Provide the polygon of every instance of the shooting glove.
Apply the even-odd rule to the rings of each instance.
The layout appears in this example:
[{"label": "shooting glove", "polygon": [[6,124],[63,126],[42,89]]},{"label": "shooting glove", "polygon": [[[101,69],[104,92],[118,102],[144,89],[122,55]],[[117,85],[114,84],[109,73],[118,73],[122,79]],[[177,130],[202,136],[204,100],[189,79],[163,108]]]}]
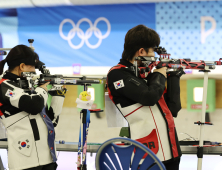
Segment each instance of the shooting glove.
[{"label": "shooting glove", "polygon": [[63,90],[58,90],[48,91],[48,93],[52,96],[61,96],[66,97],[64,95],[66,94],[67,90],[66,88],[61,89]]},{"label": "shooting glove", "polygon": [[168,72],[167,75],[167,92],[164,97],[165,97],[166,102],[173,116],[173,117],[177,117],[177,115],[180,109],[181,109],[180,92],[180,77],[185,73],[182,68],[180,70],[176,71]]}]

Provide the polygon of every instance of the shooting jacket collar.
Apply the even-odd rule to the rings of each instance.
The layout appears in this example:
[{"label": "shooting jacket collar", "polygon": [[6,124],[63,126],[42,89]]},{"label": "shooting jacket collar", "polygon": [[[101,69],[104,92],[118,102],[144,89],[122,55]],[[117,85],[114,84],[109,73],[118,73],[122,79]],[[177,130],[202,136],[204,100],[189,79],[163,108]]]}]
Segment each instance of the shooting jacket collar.
[{"label": "shooting jacket collar", "polygon": [[117,63],[125,66],[129,68],[134,65],[128,61],[124,59],[120,59],[120,61],[121,62]]},{"label": "shooting jacket collar", "polygon": [[6,71],[3,76],[2,78],[5,79],[13,80],[17,80],[17,78],[21,78],[19,76],[7,71]]}]

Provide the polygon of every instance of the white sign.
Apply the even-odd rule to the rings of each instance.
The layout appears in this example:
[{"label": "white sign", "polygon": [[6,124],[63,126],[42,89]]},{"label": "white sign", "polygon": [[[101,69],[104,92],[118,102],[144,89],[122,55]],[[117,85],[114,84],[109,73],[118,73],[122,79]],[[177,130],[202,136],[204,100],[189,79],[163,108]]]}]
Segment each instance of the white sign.
[{"label": "white sign", "polygon": [[[205,16],[201,17],[201,43],[204,44],[206,40],[206,39],[209,35],[213,33],[216,28],[216,22],[214,18],[210,16]],[[207,21],[211,22],[212,26],[209,30],[206,31],[205,28],[205,22]]]}]

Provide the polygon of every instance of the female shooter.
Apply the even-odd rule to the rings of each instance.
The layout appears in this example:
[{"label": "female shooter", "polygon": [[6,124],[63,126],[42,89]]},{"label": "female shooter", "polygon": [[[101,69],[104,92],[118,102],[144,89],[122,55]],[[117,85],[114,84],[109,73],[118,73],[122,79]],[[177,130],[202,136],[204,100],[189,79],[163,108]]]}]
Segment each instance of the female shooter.
[{"label": "female shooter", "polygon": [[52,97],[51,105],[48,109],[47,103],[48,95],[47,87],[48,83],[42,85],[31,91],[28,91],[20,87],[18,83],[20,79],[26,81],[26,79],[22,76],[23,72],[34,72],[37,65],[41,63],[37,54],[30,48],[24,45],[18,45],[11,49],[11,50],[5,59],[0,62],[0,74],[3,73],[4,64],[7,63],[9,68],[4,74],[2,79],[0,81],[0,112],[1,120],[7,130],[8,138],[8,155],[9,169],[12,170],[55,170],[57,166],[56,162],[55,137],[54,127],[58,124],[58,117],[61,112],[64,99],[64,96],[59,93],[55,93]]}]

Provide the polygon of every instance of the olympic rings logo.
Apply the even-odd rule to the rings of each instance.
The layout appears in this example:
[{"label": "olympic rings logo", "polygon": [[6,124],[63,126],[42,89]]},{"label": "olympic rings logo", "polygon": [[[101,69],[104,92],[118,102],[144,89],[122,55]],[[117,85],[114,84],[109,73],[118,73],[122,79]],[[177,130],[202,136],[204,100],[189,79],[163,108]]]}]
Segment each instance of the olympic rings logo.
[{"label": "olympic rings logo", "polygon": [[[111,25],[109,21],[104,17],[100,17],[95,20],[94,24],[87,18],[83,18],[78,21],[76,25],[75,24],[71,19],[64,19],[60,24],[59,29],[59,33],[61,37],[65,40],[67,40],[71,48],[76,49],[80,49],[84,44],[85,43],[89,48],[94,49],[98,48],[101,44],[103,39],[107,38],[109,35],[111,31]],[[104,21],[107,25],[107,31],[103,36],[102,33],[97,27],[97,24],[101,21]],[[69,31],[67,36],[64,35],[62,30],[65,23],[69,23],[71,24],[73,28]],[[93,33],[98,38],[98,42],[94,45],[90,44],[88,40],[92,35]],[[79,28],[79,27],[82,22],[86,22],[91,26],[86,30],[85,34],[82,29]],[[75,36],[76,34],[81,40],[80,44],[76,45],[74,45],[71,41]]]}]

